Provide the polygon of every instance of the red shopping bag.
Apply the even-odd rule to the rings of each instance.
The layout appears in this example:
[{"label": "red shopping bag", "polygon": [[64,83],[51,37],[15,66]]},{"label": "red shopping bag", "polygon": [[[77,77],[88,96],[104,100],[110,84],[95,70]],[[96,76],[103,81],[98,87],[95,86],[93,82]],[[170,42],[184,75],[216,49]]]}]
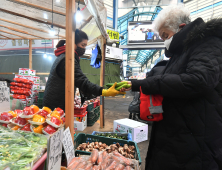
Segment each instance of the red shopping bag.
[{"label": "red shopping bag", "polygon": [[141,86],[140,89],[140,117],[142,120],[149,121],[161,121],[163,118],[162,112],[163,114],[162,106],[163,96],[159,95],[147,95],[142,93]]}]

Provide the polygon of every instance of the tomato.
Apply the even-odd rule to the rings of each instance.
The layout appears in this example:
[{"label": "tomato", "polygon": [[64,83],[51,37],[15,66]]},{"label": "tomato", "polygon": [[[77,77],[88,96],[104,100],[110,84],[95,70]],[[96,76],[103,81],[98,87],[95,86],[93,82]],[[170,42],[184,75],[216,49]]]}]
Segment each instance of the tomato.
[{"label": "tomato", "polygon": [[20,125],[25,125],[27,123],[26,119],[22,118],[18,116],[17,116],[14,121],[16,123]]},{"label": "tomato", "polygon": [[4,121],[8,121],[14,117],[9,113],[5,112],[4,111],[1,115],[0,119]]},{"label": "tomato", "polygon": [[61,118],[64,124],[65,120],[65,117]]},{"label": "tomato", "polygon": [[31,124],[28,124],[24,126],[21,130],[26,131],[27,131],[31,132],[30,125]]},{"label": "tomato", "polygon": [[23,114],[26,115],[33,115],[34,113],[34,108],[29,107],[25,107],[24,111],[23,109]]},{"label": "tomato", "polygon": [[47,125],[45,129],[43,130],[49,134],[52,134],[56,132],[58,130],[50,125]]},{"label": "tomato", "polygon": [[61,121],[57,118],[53,116],[52,118],[51,116],[51,122],[59,126],[61,123]]},{"label": "tomato", "polygon": [[21,110],[15,110],[14,112],[18,115],[22,114],[24,112]]}]

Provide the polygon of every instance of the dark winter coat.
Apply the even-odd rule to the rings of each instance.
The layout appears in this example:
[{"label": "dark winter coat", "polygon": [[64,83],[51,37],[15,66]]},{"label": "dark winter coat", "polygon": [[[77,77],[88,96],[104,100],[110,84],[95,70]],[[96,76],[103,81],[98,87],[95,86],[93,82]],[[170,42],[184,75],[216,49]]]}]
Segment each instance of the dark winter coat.
[{"label": "dark winter coat", "polygon": [[[52,109],[59,107],[65,110],[65,54],[60,54],[62,55],[58,56],[54,62],[50,72],[46,86],[45,93],[44,91],[43,105],[48,107]],[[80,62],[79,58],[76,54],[75,59],[75,89],[78,88],[85,96],[89,96],[89,94],[94,94],[92,95],[98,96],[102,94],[102,87],[99,86],[90,82],[87,77],[83,74],[82,70],[81,70],[79,62]]]},{"label": "dark winter coat", "polygon": [[132,90],[138,91],[140,86],[144,94],[159,94],[163,95],[163,120],[159,122],[155,122],[152,130],[149,148],[146,161],[146,170],[222,170],[222,97],[220,91],[222,76],[222,19],[216,19],[205,23],[200,17],[194,21],[186,26],[174,36],[170,46],[169,51],[173,54],[162,74],[150,77],[144,80],[140,80],[132,82]]}]

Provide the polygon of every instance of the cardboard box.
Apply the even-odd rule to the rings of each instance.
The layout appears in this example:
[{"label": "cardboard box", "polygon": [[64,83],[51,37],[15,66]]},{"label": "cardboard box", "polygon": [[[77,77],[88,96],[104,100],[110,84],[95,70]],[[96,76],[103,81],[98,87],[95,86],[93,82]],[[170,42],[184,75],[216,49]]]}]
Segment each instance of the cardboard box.
[{"label": "cardboard box", "polygon": [[83,131],[87,126],[87,111],[83,116],[82,114],[80,118],[78,115],[75,115],[74,117],[74,130],[77,131]]},{"label": "cardboard box", "polygon": [[29,75],[29,70],[31,69],[25,68],[19,68],[19,75]]},{"label": "cardboard box", "polygon": [[38,84],[33,84],[32,89],[33,91],[38,90],[40,90],[40,85]]},{"label": "cardboard box", "polygon": [[23,78],[23,75],[15,75],[15,78]]},{"label": "cardboard box", "polygon": [[40,84],[40,77],[36,76],[32,76],[32,80],[33,79],[32,81],[35,83],[33,84]]},{"label": "cardboard box", "polygon": [[33,70],[29,69],[29,75],[31,76],[35,76],[36,74],[36,70]]},{"label": "cardboard box", "polygon": [[28,75],[24,75],[23,78],[28,80],[33,81],[33,80],[32,76]]},{"label": "cardboard box", "polygon": [[137,143],[148,140],[148,125],[134,120],[129,119],[125,118],[127,119],[114,120],[113,128],[113,132],[118,133],[131,133],[132,135],[132,140]]}]

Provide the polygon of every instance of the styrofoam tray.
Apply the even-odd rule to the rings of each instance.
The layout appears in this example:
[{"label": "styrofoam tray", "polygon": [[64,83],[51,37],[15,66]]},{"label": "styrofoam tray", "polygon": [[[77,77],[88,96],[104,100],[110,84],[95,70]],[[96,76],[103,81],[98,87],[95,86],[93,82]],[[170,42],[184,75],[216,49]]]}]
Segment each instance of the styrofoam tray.
[{"label": "styrofoam tray", "polygon": [[26,115],[22,114],[20,115],[19,116],[19,117],[24,118],[34,118],[32,117],[36,114],[30,115]]},{"label": "styrofoam tray", "polygon": [[[10,129],[11,129],[17,125],[11,123],[6,126]],[[20,127],[18,130],[20,130],[22,128]]]},{"label": "styrofoam tray", "polygon": [[[51,118],[52,111],[49,115],[48,113],[48,117]],[[65,112],[62,116],[59,117],[62,118],[65,116]]]},{"label": "styrofoam tray", "polygon": [[41,125],[45,123],[46,122],[40,123],[42,122],[36,122],[29,120],[28,121],[29,123],[35,125]]},{"label": "styrofoam tray", "polygon": [[16,118],[14,118],[10,120],[11,123],[17,125],[21,127],[23,127],[28,124],[27,122],[25,125],[21,125],[14,122],[14,119]]},{"label": "styrofoam tray", "polygon": [[[33,133],[35,133],[34,131],[33,130],[34,126],[32,125],[30,125],[30,128]],[[38,133],[36,133],[36,134],[40,134]]]},{"label": "styrofoam tray", "polygon": [[50,125],[56,128],[59,128],[63,126],[64,124],[59,125],[59,126],[51,122],[51,121],[50,118],[46,119],[46,122]]},{"label": "styrofoam tray", "polygon": [[[9,121],[0,120],[0,124],[1,123],[9,124],[10,123],[10,119]],[[1,115],[3,113],[5,113],[3,112],[1,113],[0,114]],[[11,120],[12,120],[12,119],[11,118]]]}]

